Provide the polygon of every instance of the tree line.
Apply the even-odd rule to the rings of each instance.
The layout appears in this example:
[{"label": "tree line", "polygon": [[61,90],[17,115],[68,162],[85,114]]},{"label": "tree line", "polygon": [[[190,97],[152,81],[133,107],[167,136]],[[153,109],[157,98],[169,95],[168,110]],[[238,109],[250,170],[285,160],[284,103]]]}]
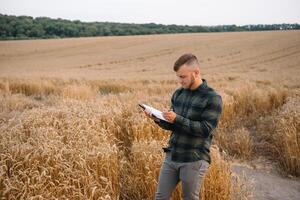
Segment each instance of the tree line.
[{"label": "tree line", "polygon": [[187,33],[210,32],[223,32],[246,31],[284,30],[293,30],[300,29],[300,24],[269,24],[247,25],[242,26],[232,25],[206,26],[171,25],[167,25],[152,23],[141,24],[127,23],[99,22],[82,22],[78,20],[53,19],[46,17],[38,17],[34,18],[30,16],[17,16],[0,14],[0,40],[26,39],[49,38],[83,37],[92,36],[112,36],[135,35],[157,34],[178,33]]}]

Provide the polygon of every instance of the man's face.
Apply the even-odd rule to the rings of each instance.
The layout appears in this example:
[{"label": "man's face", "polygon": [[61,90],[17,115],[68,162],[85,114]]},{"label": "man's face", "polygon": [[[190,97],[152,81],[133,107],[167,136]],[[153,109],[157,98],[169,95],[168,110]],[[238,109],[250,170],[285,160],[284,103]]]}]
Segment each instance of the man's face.
[{"label": "man's face", "polygon": [[177,76],[180,84],[181,84],[184,89],[190,89],[193,84],[194,84],[196,76],[195,70],[194,69],[189,67],[185,64],[184,65],[180,67],[176,73]]}]

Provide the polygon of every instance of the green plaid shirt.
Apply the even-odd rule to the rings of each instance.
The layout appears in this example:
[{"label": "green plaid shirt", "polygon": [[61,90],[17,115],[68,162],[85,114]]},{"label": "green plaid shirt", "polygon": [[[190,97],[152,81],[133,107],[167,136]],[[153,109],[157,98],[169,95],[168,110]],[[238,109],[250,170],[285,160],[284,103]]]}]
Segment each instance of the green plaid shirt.
[{"label": "green plaid shirt", "polygon": [[213,136],[213,131],[217,126],[222,110],[222,100],[221,96],[208,86],[206,81],[202,78],[203,82],[199,87],[194,90],[180,88],[175,91],[171,99],[171,109],[177,114],[173,124],[160,120],[161,121],[156,123],[163,129],[172,131],[167,148],[164,148],[165,151],[171,151],[172,161],[179,162],[191,162],[199,160],[205,160],[211,163],[210,152],[210,147]]}]

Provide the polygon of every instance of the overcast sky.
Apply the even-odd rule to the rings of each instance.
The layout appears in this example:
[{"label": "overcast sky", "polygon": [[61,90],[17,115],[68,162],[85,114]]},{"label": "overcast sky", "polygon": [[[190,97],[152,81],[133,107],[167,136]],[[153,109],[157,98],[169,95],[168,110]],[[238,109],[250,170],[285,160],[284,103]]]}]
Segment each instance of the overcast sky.
[{"label": "overcast sky", "polygon": [[74,20],[79,20],[88,22],[95,21],[123,22],[134,23],[148,23],[152,22],[166,24],[193,25],[210,25],[233,24],[241,25],[252,24],[292,23],[300,23],[300,0],[147,0],[86,0],[82,1],[76,0],[0,0],[0,13],[11,15],[26,15],[35,17],[44,16],[55,18],[60,18]]}]

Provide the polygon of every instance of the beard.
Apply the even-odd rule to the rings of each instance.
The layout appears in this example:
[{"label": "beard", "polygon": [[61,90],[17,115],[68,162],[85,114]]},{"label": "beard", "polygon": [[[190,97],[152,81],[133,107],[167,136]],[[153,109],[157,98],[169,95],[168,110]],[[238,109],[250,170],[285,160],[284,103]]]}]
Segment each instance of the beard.
[{"label": "beard", "polygon": [[193,75],[191,78],[191,81],[188,87],[188,89],[191,89],[192,86],[195,82],[195,77]]}]

